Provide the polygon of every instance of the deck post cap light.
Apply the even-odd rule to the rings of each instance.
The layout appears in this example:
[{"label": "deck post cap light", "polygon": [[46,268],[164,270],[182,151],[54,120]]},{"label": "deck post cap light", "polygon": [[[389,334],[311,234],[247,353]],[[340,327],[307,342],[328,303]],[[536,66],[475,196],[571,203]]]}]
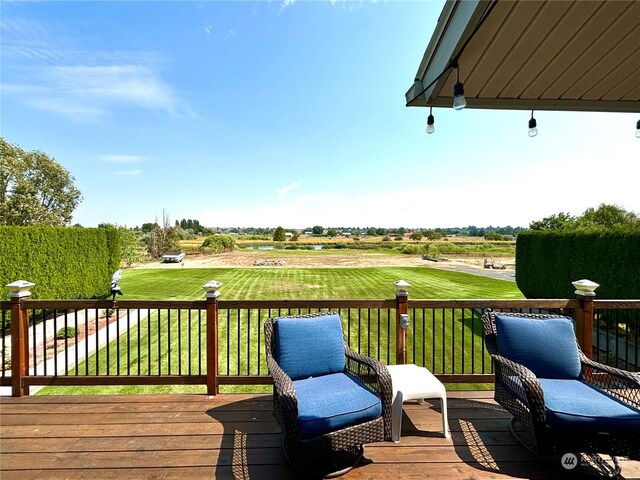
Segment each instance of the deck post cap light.
[{"label": "deck post cap light", "polygon": [[24,280],[18,280],[6,285],[6,288],[9,289],[11,299],[12,298],[19,298],[26,297],[31,295],[31,288],[36,285],[31,282]]},{"label": "deck post cap light", "polygon": [[203,286],[204,291],[205,289],[206,295],[204,295],[208,298],[216,298],[220,295],[220,291],[219,290],[222,285],[222,283],[218,281],[214,280],[211,280]]},{"label": "deck post cap light", "polygon": [[395,282],[394,283],[396,296],[408,296],[409,292],[410,289],[412,285],[407,282],[403,280],[399,280]]},{"label": "deck post cap light", "polygon": [[596,283],[587,279],[583,279],[578,281],[572,282],[572,284],[576,289],[575,294],[578,295],[590,297],[595,296],[595,291],[600,285]]}]

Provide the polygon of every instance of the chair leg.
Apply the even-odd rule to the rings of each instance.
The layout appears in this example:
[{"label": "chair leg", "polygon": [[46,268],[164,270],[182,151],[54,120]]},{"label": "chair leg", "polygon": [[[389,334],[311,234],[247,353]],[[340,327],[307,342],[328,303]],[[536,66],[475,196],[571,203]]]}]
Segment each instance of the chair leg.
[{"label": "chair leg", "polygon": [[403,396],[402,392],[397,392],[392,405],[392,440],[396,443],[400,443],[401,433],[401,428],[403,409],[402,410],[403,402]]},{"label": "chair leg", "polygon": [[450,438],[450,433],[448,425],[447,403],[446,394],[445,392],[441,397],[441,408],[442,414],[443,430],[443,434],[445,438]]}]

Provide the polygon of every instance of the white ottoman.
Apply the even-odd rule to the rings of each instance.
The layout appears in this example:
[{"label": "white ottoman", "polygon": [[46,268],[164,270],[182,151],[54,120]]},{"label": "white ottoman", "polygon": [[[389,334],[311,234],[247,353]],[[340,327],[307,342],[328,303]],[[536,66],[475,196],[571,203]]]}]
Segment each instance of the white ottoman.
[{"label": "white ottoman", "polygon": [[447,413],[446,392],[442,383],[430,372],[425,368],[412,364],[406,364],[402,365],[392,365],[387,367],[392,380],[393,395],[392,406],[392,438],[395,443],[399,442],[401,435],[402,405],[404,401],[417,399],[421,404],[423,399],[440,398],[441,402],[441,406],[443,427],[443,434],[446,439],[450,437],[448,426]]}]

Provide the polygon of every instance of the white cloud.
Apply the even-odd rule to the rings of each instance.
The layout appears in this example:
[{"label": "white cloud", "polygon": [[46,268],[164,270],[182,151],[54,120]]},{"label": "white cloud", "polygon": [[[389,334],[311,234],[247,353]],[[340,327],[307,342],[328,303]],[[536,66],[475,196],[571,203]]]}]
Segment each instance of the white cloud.
[{"label": "white cloud", "polygon": [[281,8],[280,10],[281,12],[287,8],[297,3],[297,0],[283,0],[281,4]]},{"label": "white cloud", "polygon": [[142,172],[142,170],[130,170],[128,171],[117,171],[113,172],[114,175],[121,176],[136,176],[141,174]]},{"label": "white cloud", "polygon": [[184,115],[195,116],[194,112],[180,100],[172,87],[163,81],[153,69],[144,65],[125,65],[91,66],[61,66],[45,67],[33,73],[30,83],[2,85],[4,91],[21,96],[28,105],[35,109],[57,113],[71,118],[77,121],[96,121],[109,114],[119,107],[137,108],[163,111],[178,118]]},{"label": "white cloud", "polygon": [[283,198],[291,191],[297,188],[302,184],[299,180],[279,189],[277,193],[278,198]]},{"label": "white cloud", "polygon": [[129,155],[101,155],[100,159],[107,162],[118,163],[135,163],[144,161],[148,158],[143,156]]},{"label": "white cloud", "polygon": [[13,17],[4,19],[2,23],[3,77],[6,83],[2,83],[3,94],[13,96],[31,108],[56,113],[81,122],[94,122],[114,113],[117,108],[122,107],[162,111],[174,116],[196,116],[178,95],[173,87],[164,80],[154,66],[163,60],[159,52],[108,50],[87,50],[70,43],[68,38],[48,32],[40,23]]}]

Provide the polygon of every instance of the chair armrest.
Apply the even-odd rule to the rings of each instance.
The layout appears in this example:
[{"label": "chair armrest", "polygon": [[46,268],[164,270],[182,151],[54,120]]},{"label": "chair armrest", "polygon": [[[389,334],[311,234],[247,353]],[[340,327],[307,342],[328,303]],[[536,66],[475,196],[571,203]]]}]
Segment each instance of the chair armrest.
[{"label": "chair armrest", "polygon": [[267,354],[267,367],[273,379],[274,384],[273,399],[273,413],[276,420],[282,428],[286,439],[289,445],[296,443],[299,437],[298,426],[298,409],[296,393],[291,379],[278,364],[273,357]]},{"label": "chair armrest", "polygon": [[382,410],[382,414],[384,421],[384,434],[385,440],[391,440],[391,426],[392,404],[393,393],[392,388],[391,377],[385,365],[376,360],[358,353],[350,349],[345,343],[346,368],[349,373],[355,376],[381,400]]},{"label": "chair armrest", "polygon": [[533,421],[539,425],[544,425],[546,422],[546,415],[543,392],[540,384],[537,378],[533,372],[524,366],[499,355],[491,355],[494,361],[496,382],[498,382],[514,396],[528,407]]},{"label": "chair armrest", "polygon": [[580,358],[582,365],[582,373],[584,382],[602,390],[624,402],[636,408],[640,408],[640,373],[635,373],[606,365],[587,358],[581,351]]}]

